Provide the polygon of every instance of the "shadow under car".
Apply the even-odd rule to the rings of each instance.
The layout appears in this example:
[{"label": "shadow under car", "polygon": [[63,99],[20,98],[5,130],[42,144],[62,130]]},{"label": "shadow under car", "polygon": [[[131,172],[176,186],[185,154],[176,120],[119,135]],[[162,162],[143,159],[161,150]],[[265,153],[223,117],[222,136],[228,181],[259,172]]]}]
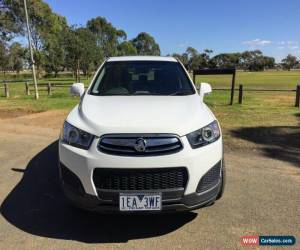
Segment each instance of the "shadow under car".
[{"label": "shadow under car", "polygon": [[106,215],[84,211],[69,206],[63,195],[60,185],[57,163],[58,163],[58,140],[49,145],[30,160],[25,170],[15,168],[11,171],[24,172],[21,180],[8,195],[3,202],[0,209],[2,215],[9,223],[26,232],[35,235],[52,238],[74,240],[89,243],[127,242],[128,240],[135,239],[159,236],[174,231],[196,218],[197,214],[192,212],[171,214],[154,214],[144,215],[140,214],[126,215]]}]

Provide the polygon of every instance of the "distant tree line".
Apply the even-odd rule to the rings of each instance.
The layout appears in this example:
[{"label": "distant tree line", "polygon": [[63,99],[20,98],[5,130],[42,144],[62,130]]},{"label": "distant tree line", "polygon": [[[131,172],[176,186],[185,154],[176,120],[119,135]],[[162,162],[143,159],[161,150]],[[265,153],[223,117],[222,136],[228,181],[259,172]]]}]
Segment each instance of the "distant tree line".
[{"label": "distant tree line", "polygon": [[[34,50],[34,58],[39,78],[42,72],[56,75],[60,72],[67,70],[73,72],[74,76],[78,79],[80,71],[87,75],[96,70],[104,59],[111,56],[134,55],[159,55],[161,54],[159,45],[150,34],[143,32],[139,33],[135,38],[129,40],[125,31],[115,27],[103,17],[96,17],[87,21],[86,25],[80,26],[69,26],[65,18],[53,12],[48,4],[40,0],[27,0],[27,4],[30,23],[31,37]],[[14,38],[26,37],[25,20],[23,1],[17,0],[0,0],[0,70],[4,73],[8,71],[20,72],[21,70],[30,66],[29,55],[28,48],[17,42]],[[233,67],[245,70],[256,71],[278,67],[290,70],[300,65],[296,56],[289,55],[283,60],[281,64],[275,64],[275,59],[264,55],[260,50],[248,51],[240,53],[224,53],[212,56],[213,50],[205,49],[202,53],[191,47],[188,47],[184,53],[171,55],[180,59],[189,70],[200,68]]]},{"label": "distant tree line", "polygon": [[245,51],[241,53],[223,53],[212,56],[211,55],[213,51],[208,49],[206,49],[201,53],[192,47],[188,47],[184,53],[180,54],[176,53],[172,54],[172,56],[176,57],[190,70],[202,68],[233,68],[250,71],[261,71],[267,69],[284,69],[289,70],[295,68],[300,68],[300,62],[295,56],[289,55],[285,58],[278,64],[275,63],[275,59],[272,57],[266,56],[259,50]]}]

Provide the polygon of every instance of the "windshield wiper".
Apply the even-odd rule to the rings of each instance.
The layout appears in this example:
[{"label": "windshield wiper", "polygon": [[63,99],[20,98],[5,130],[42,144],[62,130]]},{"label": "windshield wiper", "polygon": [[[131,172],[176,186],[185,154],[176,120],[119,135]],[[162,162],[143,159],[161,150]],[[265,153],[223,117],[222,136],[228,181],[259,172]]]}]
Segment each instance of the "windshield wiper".
[{"label": "windshield wiper", "polygon": [[171,96],[176,96],[185,95],[189,95],[193,94],[189,91],[179,91],[175,92],[171,94],[169,95]]}]

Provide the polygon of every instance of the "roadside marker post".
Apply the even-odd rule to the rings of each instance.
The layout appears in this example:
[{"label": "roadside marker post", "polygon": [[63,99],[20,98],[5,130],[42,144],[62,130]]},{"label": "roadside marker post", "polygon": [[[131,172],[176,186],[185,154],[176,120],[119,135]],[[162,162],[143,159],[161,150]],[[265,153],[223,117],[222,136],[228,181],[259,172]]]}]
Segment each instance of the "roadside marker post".
[{"label": "roadside marker post", "polygon": [[48,95],[52,95],[51,83],[49,82],[47,86],[48,94]]},{"label": "roadside marker post", "polygon": [[25,82],[25,87],[26,95],[30,95],[29,83],[27,82]]},{"label": "roadside marker post", "polygon": [[9,88],[7,83],[4,83],[4,87],[5,95],[6,98],[9,98],[10,94],[9,96]]}]

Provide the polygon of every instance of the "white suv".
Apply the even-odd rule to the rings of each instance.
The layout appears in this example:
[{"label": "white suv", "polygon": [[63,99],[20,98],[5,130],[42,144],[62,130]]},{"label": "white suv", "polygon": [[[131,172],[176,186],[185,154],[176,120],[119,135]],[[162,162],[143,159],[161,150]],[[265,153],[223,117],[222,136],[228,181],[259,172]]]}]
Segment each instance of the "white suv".
[{"label": "white suv", "polygon": [[182,211],[194,209],[211,204],[223,194],[225,179],[225,169],[223,159],[223,148],[221,130],[215,117],[203,101],[203,96],[211,91],[210,85],[204,82],[200,86],[199,95],[184,66],[176,59],[169,57],[135,56],[131,57],[112,57],[105,61],[96,73],[86,92],[82,83],[72,84],[71,94],[81,96],[80,103],[69,114],[63,126],[59,143],[60,174],[62,186],[66,197],[76,206],[89,210],[107,212],[119,211],[124,213],[138,211]]}]

